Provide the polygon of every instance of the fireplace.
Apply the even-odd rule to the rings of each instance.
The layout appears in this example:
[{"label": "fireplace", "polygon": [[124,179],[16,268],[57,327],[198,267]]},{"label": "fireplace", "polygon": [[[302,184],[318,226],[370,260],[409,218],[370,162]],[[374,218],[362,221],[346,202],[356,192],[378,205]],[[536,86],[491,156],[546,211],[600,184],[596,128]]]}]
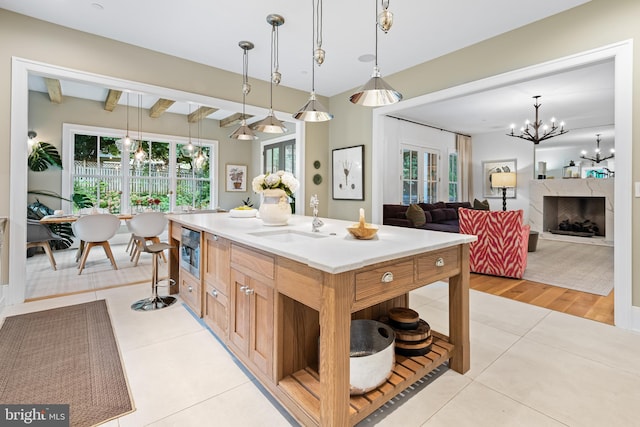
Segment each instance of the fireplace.
[{"label": "fireplace", "polygon": [[[529,222],[533,231],[537,231],[545,238],[574,241],[578,239],[586,243],[612,245],[614,232],[614,190],[615,178],[600,179],[592,178],[584,179],[535,179],[530,181],[530,197]],[[558,229],[561,222],[566,221],[580,221],[589,220],[596,223],[599,230],[593,237],[581,237],[552,234],[547,230]]]},{"label": "fireplace", "polygon": [[543,196],[543,230],[548,231],[554,234],[561,234],[582,237],[600,236],[603,237],[606,235],[605,208],[605,197],[580,197],[558,196]]}]

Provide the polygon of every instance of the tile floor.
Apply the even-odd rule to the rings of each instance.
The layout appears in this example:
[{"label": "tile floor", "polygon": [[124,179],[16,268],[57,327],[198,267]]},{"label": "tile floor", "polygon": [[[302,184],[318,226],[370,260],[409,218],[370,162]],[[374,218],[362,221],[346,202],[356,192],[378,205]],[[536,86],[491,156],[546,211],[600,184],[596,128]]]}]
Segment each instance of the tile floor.
[{"label": "tile floor", "polygon": [[[464,375],[442,368],[441,372],[407,393],[364,421],[360,425],[409,426],[625,426],[640,425],[637,408],[640,401],[640,364],[636,363],[640,349],[640,335],[595,322],[471,290],[471,370]],[[137,411],[104,425],[108,427],[150,426],[287,426],[296,423],[267,398],[212,334],[180,303],[161,311],[150,313],[132,312],[129,307],[133,301],[148,295],[148,285],[134,285],[38,301],[5,308],[0,317],[100,299],[107,301]],[[448,333],[447,284],[437,283],[412,293],[411,304],[434,329]]]}]

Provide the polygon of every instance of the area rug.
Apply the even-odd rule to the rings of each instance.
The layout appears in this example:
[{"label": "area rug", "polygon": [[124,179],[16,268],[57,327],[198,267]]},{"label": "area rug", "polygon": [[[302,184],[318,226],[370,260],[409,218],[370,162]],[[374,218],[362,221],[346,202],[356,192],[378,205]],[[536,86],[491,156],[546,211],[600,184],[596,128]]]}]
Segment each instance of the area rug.
[{"label": "area rug", "polygon": [[609,294],[614,286],[614,247],[566,242],[544,239],[539,239],[536,252],[528,252],[527,267],[524,273],[524,279],[532,281],[605,296]]},{"label": "area rug", "polygon": [[7,317],[0,329],[0,401],[4,404],[69,404],[70,426],[89,426],[99,424],[134,410],[105,300],[100,300],[88,303],[14,316]]}]

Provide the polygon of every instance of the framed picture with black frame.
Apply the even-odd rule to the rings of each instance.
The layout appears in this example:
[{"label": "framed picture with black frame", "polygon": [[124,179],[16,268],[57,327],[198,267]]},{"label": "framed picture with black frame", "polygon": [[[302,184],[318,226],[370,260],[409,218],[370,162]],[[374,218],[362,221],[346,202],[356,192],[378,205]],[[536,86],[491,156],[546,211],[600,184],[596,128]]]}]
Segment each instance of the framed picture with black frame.
[{"label": "framed picture with black frame", "polygon": [[[500,160],[482,161],[482,181],[483,197],[488,198],[502,198],[502,188],[493,188],[491,182],[491,174],[503,172],[517,172],[516,159],[510,159],[506,160]],[[506,197],[509,198],[516,198],[516,188],[507,188]]]},{"label": "framed picture with black frame", "polygon": [[364,145],[356,145],[332,150],[332,198],[335,200],[364,200]]}]

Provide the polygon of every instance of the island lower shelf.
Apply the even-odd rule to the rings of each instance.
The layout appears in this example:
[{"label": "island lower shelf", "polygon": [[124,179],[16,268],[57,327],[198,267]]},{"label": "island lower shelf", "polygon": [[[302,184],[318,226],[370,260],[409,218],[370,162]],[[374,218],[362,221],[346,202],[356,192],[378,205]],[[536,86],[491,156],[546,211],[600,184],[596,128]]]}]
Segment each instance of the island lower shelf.
[{"label": "island lower shelf", "polygon": [[[375,389],[362,395],[350,397],[349,407],[350,425],[354,425],[361,421],[395,396],[448,360],[454,352],[454,346],[448,342],[448,337],[433,331],[434,339],[431,351],[423,356],[406,357],[396,354],[396,363],[389,378],[381,385]],[[291,398],[296,400],[302,409],[311,418],[320,424],[320,379],[317,370],[308,367],[295,372],[279,381],[278,388]]]}]

